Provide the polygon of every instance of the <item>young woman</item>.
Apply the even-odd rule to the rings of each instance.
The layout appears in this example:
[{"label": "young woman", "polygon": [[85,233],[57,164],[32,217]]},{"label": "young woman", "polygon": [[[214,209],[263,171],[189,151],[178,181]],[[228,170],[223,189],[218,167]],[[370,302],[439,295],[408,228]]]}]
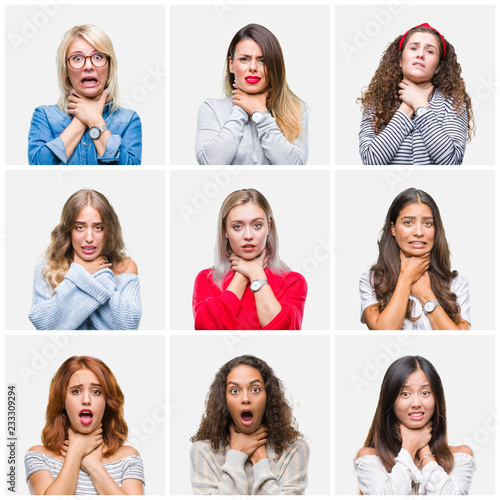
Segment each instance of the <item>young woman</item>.
[{"label": "young woman", "polygon": [[280,495],[303,494],[307,485],[307,472],[309,456],[309,447],[295,427],[291,409],[286,400],[283,385],[266,362],[251,355],[244,355],[233,359],[222,366],[215,376],[206,399],[206,410],[197,433],[190,439],[193,443],[191,450],[191,481],[194,495]]},{"label": "young woman", "polygon": [[361,321],[374,330],[422,329],[427,330],[468,330],[471,323],[470,310],[469,286],[466,279],[451,269],[450,252],[438,207],[430,195],[421,190],[409,188],[398,195],[390,206],[379,242],[379,255],[377,263],[368,271],[363,274],[360,280],[361,310]]},{"label": "young woman", "polygon": [[255,24],[249,24],[237,32],[230,44],[226,58],[226,99],[208,99],[200,106],[195,149],[198,164],[251,164],[255,165],[270,164],[306,164],[308,153],[308,114],[306,106],[288,87],[283,54],[277,38],[265,27]]},{"label": "young woman", "polygon": [[219,213],[214,268],[201,271],[196,278],[193,296],[193,308],[196,330],[299,330],[301,326],[307,290],[307,285],[302,275],[292,271],[279,259],[277,227],[270,205],[265,197],[255,189],[244,189],[233,192],[224,200]]},{"label": "young woman", "polygon": [[117,61],[111,40],[101,29],[93,25],[74,26],[65,34],[57,53],[57,66],[60,91],[60,97],[57,105],[41,106],[35,109],[29,133],[28,150],[29,163],[37,165],[67,164],[71,165],[122,164],[140,165],[141,161],[142,147],[142,133],[140,117],[133,111],[121,108],[119,102]]},{"label": "young woman", "polygon": [[363,448],[359,451],[354,464],[359,487],[364,495],[465,495],[469,492],[475,465],[471,449],[466,445],[450,447],[447,441],[447,428],[445,398],[441,380],[434,366],[427,360],[419,356],[405,356],[392,363],[385,374],[375,415]]},{"label": "young woman", "polygon": [[134,448],[124,445],[129,430],[123,416],[124,396],[112,372],[100,359],[84,356],[66,359],[52,379],[46,415],[46,423],[42,433],[42,445],[30,448],[25,457],[26,476],[31,495],[80,495],[91,494],[114,495],[144,495],[144,469],[142,459]]},{"label": "young woman", "polygon": [[411,29],[391,43],[383,55],[378,68],[368,88],[359,100],[362,106],[363,114],[359,136],[359,147],[363,164],[462,164],[466,142],[472,138],[475,130],[471,101],[467,93],[454,47],[435,29],[425,23]]},{"label": "young woman", "polygon": [[109,201],[98,191],[82,189],[73,194],[64,205],[60,223],[52,232],[50,245],[46,252],[46,258],[35,269],[33,302],[29,317],[36,328],[40,330],[133,330],[138,328],[142,313],[137,266],[134,261],[126,256],[119,219]]}]

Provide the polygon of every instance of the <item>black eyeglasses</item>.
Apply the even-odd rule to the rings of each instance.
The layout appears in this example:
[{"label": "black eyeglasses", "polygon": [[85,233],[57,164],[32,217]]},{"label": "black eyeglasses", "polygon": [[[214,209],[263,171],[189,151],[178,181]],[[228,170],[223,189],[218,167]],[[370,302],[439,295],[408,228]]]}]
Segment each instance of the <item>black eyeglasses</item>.
[{"label": "black eyeglasses", "polygon": [[109,56],[105,54],[97,52],[90,56],[85,56],[78,54],[73,55],[65,59],[70,65],[73,69],[80,69],[84,67],[88,58],[94,67],[98,68],[102,68],[107,64]]}]

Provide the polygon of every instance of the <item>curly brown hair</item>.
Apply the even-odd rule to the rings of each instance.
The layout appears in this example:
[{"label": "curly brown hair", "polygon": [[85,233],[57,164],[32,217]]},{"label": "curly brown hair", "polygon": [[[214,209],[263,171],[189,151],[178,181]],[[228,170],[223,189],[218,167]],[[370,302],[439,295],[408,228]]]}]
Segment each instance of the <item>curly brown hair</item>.
[{"label": "curly brown hair", "polygon": [[258,370],[263,378],[266,391],[266,407],[262,422],[267,428],[267,442],[274,450],[278,457],[285,451],[289,444],[293,443],[302,435],[298,430],[291,408],[286,399],[283,384],[266,362],[252,355],[243,355],[230,360],[219,369],[211,385],[205,401],[206,408],[197,433],[190,438],[191,442],[209,440],[213,449],[218,449],[227,445],[230,434],[229,428],[232,422],[226,400],[226,382],[228,374],[237,366],[246,365]]},{"label": "curly brown hair", "polygon": [[441,60],[437,70],[430,83],[448,99],[452,99],[454,108],[460,116],[466,111],[468,120],[468,142],[475,134],[475,125],[470,95],[466,91],[466,87],[461,75],[461,67],[458,62],[454,47],[445,38],[446,50],[446,56],[444,57],[443,43],[434,30],[423,26],[416,26],[407,33],[400,51],[399,46],[402,35],[398,36],[387,48],[382,56],[380,63],[368,87],[362,91],[362,96],[357,100],[361,105],[363,111],[373,116],[373,129],[378,134],[387,125],[401,104],[398,92],[400,83],[404,77],[401,66],[401,54],[412,34],[419,32],[429,33],[435,36],[439,50]]}]

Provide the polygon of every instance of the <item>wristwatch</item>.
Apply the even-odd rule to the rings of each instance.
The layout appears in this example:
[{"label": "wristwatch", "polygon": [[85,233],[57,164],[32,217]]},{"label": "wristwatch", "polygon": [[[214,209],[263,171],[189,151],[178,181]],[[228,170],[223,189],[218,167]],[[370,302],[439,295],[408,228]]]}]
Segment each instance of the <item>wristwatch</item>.
[{"label": "wristwatch", "polygon": [[95,126],[94,126],[89,129],[89,133],[90,137],[94,140],[98,139],[102,133],[108,130],[108,128],[106,124],[99,127]]},{"label": "wristwatch", "polygon": [[270,113],[267,111],[259,111],[259,110],[252,113],[251,118],[254,123],[258,123],[264,116],[264,115]]},{"label": "wristwatch", "polygon": [[424,308],[425,312],[428,313],[432,313],[436,307],[440,305],[438,301],[436,300],[430,300],[426,302],[425,301]]},{"label": "wristwatch", "polygon": [[256,279],[252,281],[250,285],[250,290],[251,288],[252,292],[256,292],[260,290],[261,289],[263,285],[269,285],[268,281],[264,279],[265,280],[262,280]]},{"label": "wristwatch", "polygon": [[418,107],[415,113],[417,117],[419,117],[423,115],[429,111],[431,109],[430,106],[421,106],[419,107]]}]

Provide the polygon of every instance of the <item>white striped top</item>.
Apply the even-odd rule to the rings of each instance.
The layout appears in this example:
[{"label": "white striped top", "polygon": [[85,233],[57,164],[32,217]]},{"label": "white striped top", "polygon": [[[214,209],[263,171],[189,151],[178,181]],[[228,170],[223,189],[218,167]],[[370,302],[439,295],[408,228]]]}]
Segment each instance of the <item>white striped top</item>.
[{"label": "white striped top", "polygon": [[[103,464],[106,470],[119,487],[125,479],[137,479],[145,484],[144,471],[144,465],[141,456],[137,455],[132,455],[116,461]],[[26,481],[34,473],[38,471],[45,470],[50,472],[55,480],[60,472],[64,462],[61,461],[37,451],[28,451],[25,456]],[[91,478],[87,473],[80,469],[76,488],[75,495],[98,495]]]},{"label": "white striped top", "polygon": [[359,134],[359,149],[363,164],[368,165],[408,164],[421,165],[435,164],[448,165],[458,165],[462,164],[467,139],[468,123],[468,117],[466,109],[459,115],[453,106],[453,99],[447,99],[436,89],[429,103],[431,109],[420,117],[413,116],[411,120],[401,111],[397,110],[388,124],[377,135],[373,129],[373,122],[371,114],[364,111]]}]

